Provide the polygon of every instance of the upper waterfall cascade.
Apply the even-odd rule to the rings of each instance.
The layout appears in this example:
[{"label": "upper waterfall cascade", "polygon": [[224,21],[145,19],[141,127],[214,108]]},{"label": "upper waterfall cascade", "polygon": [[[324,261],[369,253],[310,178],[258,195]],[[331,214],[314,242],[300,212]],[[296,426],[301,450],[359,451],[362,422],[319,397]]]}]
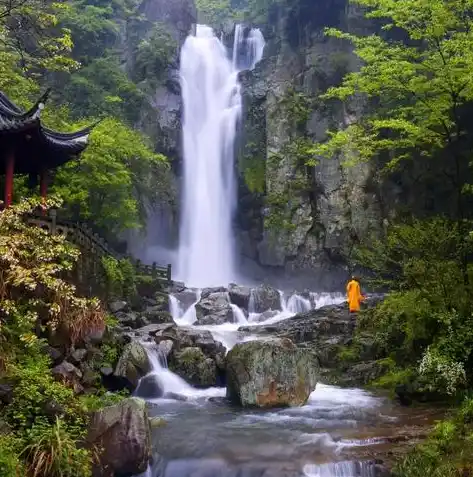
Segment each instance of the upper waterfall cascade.
[{"label": "upper waterfall cascade", "polygon": [[238,122],[241,118],[242,104],[241,88],[238,79],[238,72],[253,68],[261,60],[264,47],[264,38],[259,30],[253,29],[246,33],[241,25],[236,27],[232,55],[211,28],[203,25],[197,25],[196,34],[188,37],[181,51],[181,79],[184,108],[183,128],[184,166],[182,196],[183,203],[180,230],[178,277],[189,286],[200,287],[226,285],[235,279],[234,243],[232,229],[232,222],[236,199],[234,168],[234,147]]}]

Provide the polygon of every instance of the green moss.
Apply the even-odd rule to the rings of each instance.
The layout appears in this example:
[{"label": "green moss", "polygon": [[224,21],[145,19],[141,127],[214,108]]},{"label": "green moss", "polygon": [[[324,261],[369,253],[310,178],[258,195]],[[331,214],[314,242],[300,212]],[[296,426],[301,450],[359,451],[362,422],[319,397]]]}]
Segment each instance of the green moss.
[{"label": "green moss", "polygon": [[398,463],[393,470],[393,477],[462,477],[472,475],[473,471],[473,429],[471,425],[471,410],[473,406],[471,399],[467,399],[451,418],[438,423],[429,437],[425,442],[419,445]]},{"label": "green moss", "polygon": [[337,360],[343,363],[351,363],[356,362],[360,360],[360,347],[356,344],[348,346],[341,346],[337,354]]}]

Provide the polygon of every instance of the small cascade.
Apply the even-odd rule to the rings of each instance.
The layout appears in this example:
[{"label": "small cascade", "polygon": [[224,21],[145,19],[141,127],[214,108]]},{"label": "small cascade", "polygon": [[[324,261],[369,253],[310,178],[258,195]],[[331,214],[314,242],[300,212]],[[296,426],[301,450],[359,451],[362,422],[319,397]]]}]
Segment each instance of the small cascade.
[{"label": "small cascade", "polygon": [[332,305],[340,304],[346,301],[346,296],[341,293],[320,293],[312,292],[309,294],[311,303],[313,308],[317,309],[325,306]]},{"label": "small cascade", "polygon": [[178,319],[184,314],[183,307],[182,307],[180,302],[179,301],[173,294],[169,294],[169,310],[173,319],[173,320]]},{"label": "small cascade", "polygon": [[232,312],[233,310],[234,323],[243,325],[248,324],[248,321],[244,313],[237,305],[233,304],[231,304]]},{"label": "small cascade", "polygon": [[250,291],[250,295],[248,307],[248,311],[250,315],[255,314],[256,310],[255,303],[255,298],[254,289],[251,289]]},{"label": "small cascade", "polygon": [[201,297],[201,290],[197,290],[195,300],[189,308],[184,312],[182,305],[179,301],[173,294],[169,294],[170,312],[174,322],[180,326],[189,326],[194,324],[197,320],[195,305],[200,301]]},{"label": "small cascade", "polygon": [[341,461],[343,462],[337,462],[318,465],[310,464],[305,465],[303,469],[303,475],[306,477],[375,477],[376,473],[376,469],[373,463],[369,462]]},{"label": "small cascade", "polygon": [[262,59],[265,46],[265,40],[261,31],[257,29],[246,30],[244,25],[239,24],[235,25],[233,55],[232,62],[235,68],[241,71],[244,70],[253,70]]},{"label": "small cascade", "polygon": [[[212,388],[201,390],[195,388],[190,385],[183,379],[168,369],[166,357],[157,344],[146,342],[142,342],[143,347],[146,349],[151,366],[151,370],[145,377],[155,375],[162,387],[163,397],[177,395],[189,398],[220,396],[225,395],[225,389],[221,388]],[[138,383],[137,391],[140,389]]]},{"label": "small cascade", "polygon": [[310,300],[303,297],[297,294],[293,294],[287,301],[284,306],[286,311],[294,314],[306,312],[312,310],[312,305]]}]

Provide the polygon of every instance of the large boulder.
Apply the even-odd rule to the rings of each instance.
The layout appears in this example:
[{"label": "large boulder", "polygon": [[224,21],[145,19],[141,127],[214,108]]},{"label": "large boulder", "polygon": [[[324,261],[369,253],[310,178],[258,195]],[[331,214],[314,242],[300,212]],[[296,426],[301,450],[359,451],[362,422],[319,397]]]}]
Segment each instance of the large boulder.
[{"label": "large boulder", "polygon": [[173,323],[173,319],[171,314],[167,311],[163,311],[161,306],[157,305],[158,306],[150,306],[145,309],[142,314],[147,321],[152,324]]},{"label": "large boulder", "polygon": [[[355,317],[349,314],[346,304],[327,306],[297,314],[291,318],[275,323],[240,327],[239,331],[246,334],[255,335],[261,338],[270,338],[289,339],[298,345],[308,348],[317,359],[321,368],[320,372],[325,383],[346,386],[362,386],[375,379],[383,373],[383,367],[375,362],[383,357],[377,342],[369,332],[359,332],[355,334],[356,322]],[[369,308],[379,303],[380,297],[370,297],[363,305]],[[347,355],[344,351],[352,349],[356,351],[356,356]]]},{"label": "large boulder", "polygon": [[282,310],[281,300],[281,296],[279,291],[267,285],[261,285],[251,291],[250,306],[250,312],[258,313],[262,313],[268,310]]},{"label": "large boulder", "polygon": [[133,329],[137,329],[147,324],[146,320],[139,314],[135,312],[123,312],[122,311],[115,313],[115,317],[118,321],[121,326],[125,327],[129,327]]},{"label": "large boulder", "polygon": [[230,284],[228,291],[231,303],[235,304],[240,308],[244,310],[248,311],[250,298],[251,294],[251,289],[248,287],[241,286],[234,284]]},{"label": "large boulder", "polygon": [[140,379],[146,375],[151,369],[151,364],[150,364],[147,352],[143,345],[136,341],[133,341],[126,345],[120,357],[114,372],[115,377],[126,379],[132,389],[135,389]]},{"label": "large boulder", "polygon": [[173,295],[178,301],[183,310],[184,311],[185,311],[196,301],[197,297],[197,295],[195,290],[186,289],[184,290],[173,294]]},{"label": "large boulder", "polygon": [[318,370],[317,361],[308,350],[296,347],[292,341],[288,339],[255,341],[237,344],[227,355],[227,396],[231,401],[244,407],[255,407],[264,408],[294,406],[300,406],[305,404],[310,394],[316,387]]},{"label": "large boulder", "polygon": [[206,357],[200,348],[196,347],[189,347],[175,354],[169,365],[171,370],[184,379],[191,385],[202,388],[209,387],[217,385],[217,368],[216,363],[213,358]]},{"label": "large boulder", "polygon": [[[233,322],[233,311],[230,304],[228,294],[227,292],[215,292],[208,295],[200,300],[196,305],[196,310],[197,324],[221,324],[227,322]],[[209,323],[209,319],[205,320],[208,317],[212,317]]]},{"label": "large boulder", "polygon": [[145,401],[135,398],[128,398],[116,405],[107,407],[93,413],[90,421],[87,440],[89,446],[101,448],[100,459],[93,472],[94,477],[111,477],[115,475],[133,475],[146,471],[151,455],[151,434],[149,420]]},{"label": "large boulder", "polygon": [[160,325],[152,331],[155,342],[159,345],[161,342],[169,340],[173,342],[173,349],[175,353],[187,347],[197,347],[201,349],[206,356],[213,357],[218,354],[225,353],[225,349],[222,344],[214,339],[210,331],[198,329],[190,327],[179,327],[173,324],[171,325]]},{"label": "large boulder", "polygon": [[208,297],[212,294],[219,293],[226,293],[227,291],[228,290],[224,287],[207,287],[209,288],[204,288],[201,292],[201,299],[204,299]]}]

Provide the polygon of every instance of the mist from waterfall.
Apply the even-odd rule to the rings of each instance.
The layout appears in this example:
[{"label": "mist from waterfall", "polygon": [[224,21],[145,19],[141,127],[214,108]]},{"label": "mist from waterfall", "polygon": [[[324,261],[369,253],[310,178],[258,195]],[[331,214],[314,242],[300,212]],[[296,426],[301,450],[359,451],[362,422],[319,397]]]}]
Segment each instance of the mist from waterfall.
[{"label": "mist from waterfall", "polygon": [[201,287],[226,285],[235,279],[235,264],[232,222],[236,200],[236,183],[234,173],[234,147],[237,128],[242,109],[241,87],[238,81],[238,73],[245,69],[252,69],[262,56],[265,41],[259,30],[252,30],[245,36],[242,26],[236,26],[232,58],[225,46],[209,26],[197,25],[196,34],[188,37],[181,51],[181,80],[184,109],[183,126],[184,162],[182,203],[178,268],[177,276],[189,286]]}]

